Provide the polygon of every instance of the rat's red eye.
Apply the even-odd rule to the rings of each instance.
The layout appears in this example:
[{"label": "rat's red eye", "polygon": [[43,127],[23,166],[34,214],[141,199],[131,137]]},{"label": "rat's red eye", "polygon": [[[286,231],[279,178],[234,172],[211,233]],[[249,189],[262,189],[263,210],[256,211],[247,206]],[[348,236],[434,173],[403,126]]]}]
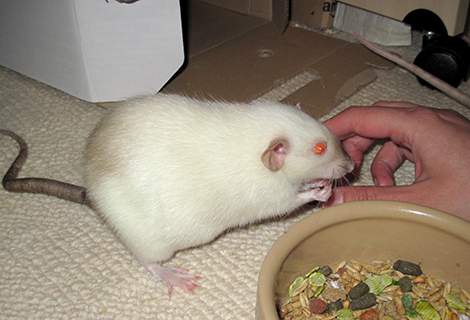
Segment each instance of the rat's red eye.
[{"label": "rat's red eye", "polygon": [[314,149],[315,153],[319,155],[323,154],[326,149],[326,147],[323,143],[319,143],[315,145]]}]

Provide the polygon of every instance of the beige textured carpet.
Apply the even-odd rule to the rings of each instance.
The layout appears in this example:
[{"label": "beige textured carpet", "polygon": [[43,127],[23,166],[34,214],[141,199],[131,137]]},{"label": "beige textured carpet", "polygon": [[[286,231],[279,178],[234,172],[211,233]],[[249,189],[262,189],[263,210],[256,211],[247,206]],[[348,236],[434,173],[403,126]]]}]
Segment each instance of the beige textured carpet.
[{"label": "beige textured carpet", "polygon": [[[187,294],[177,289],[171,298],[163,284],[155,280],[129,253],[94,212],[86,207],[42,195],[12,194],[0,189],[0,319],[253,319],[258,275],[265,256],[278,237],[293,224],[316,210],[280,221],[251,226],[230,232],[207,245],[178,253],[167,265],[186,267],[192,274],[201,276],[199,287],[194,294]],[[82,101],[4,68],[0,68],[0,128],[12,130],[24,137],[30,148],[30,157],[20,175],[53,178],[81,185],[81,154],[88,134],[107,111],[93,104]],[[441,108],[452,108],[470,117],[469,111],[441,93],[422,88],[412,75],[398,67],[391,70],[376,70],[378,79],[334,108],[334,113],[350,105],[369,105],[378,100],[403,100]],[[18,151],[16,143],[8,137],[0,136],[0,175],[5,173]],[[400,184],[413,182],[413,165],[407,162],[397,173],[397,179]],[[421,38],[415,38],[413,47],[392,49],[411,61],[419,50]],[[370,184],[371,180],[368,168],[374,149],[367,158],[359,183]],[[470,94],[468,83],[461,88]],[[350,39],[349,35],[339,34],[341,38]]]}]

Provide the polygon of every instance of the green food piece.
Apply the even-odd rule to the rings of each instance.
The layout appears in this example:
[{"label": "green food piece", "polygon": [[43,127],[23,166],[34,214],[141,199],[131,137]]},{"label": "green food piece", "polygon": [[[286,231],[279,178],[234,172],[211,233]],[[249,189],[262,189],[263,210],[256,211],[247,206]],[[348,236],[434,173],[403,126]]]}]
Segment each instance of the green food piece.
[{"label": "green food piece", "polygon": [[413,297],[409,294],[404,294],[402,297],[402,302],[404,307],[407,308],[412,308],[413,304]]},{"label": "green food piece", "polygon": [[406,261],[398,260],[394,263],[393,267],[394,269],[403,273],[403,274],[417,276],[422,275],[423,273],[420,266],[414,263]]},{"label": "green food piece", "polygon": [[370,289],[368,285],[366,283],[362,282],[360,282],[349,291],[348,295],[351,300],[354,300],[359,298],[363,296],[368,293]]},{"label": "green food piece", "polygon": [[392,285],[399,285],[399,281],[401,279],[397,276],[392,276]]},{"label": "green food piece", "polygon": [[315,268],[310,271],[310,272],[305,275],[305,278],[307,278],[315,272],[319,270],[320,269],[319,267],[315,267]]},{"label": "green food piece", "polygon": [[320,268],[319,268],[317,272],[322,274],[326,277],[327,277],[334,272],[332,270],[328,265],[326,265],[324,266]]},{"label": "green food piece", "polygon": [[313,286],[317,286],[315,287],[322,286],[326,283],[326,278],[323,274],[318,272],[313,272],[309,277],[309,283]]},{"label": "green food piece", "polygon": [[369,287],[371,292],[377,295],[379,295],[384,289],[392,284],[392,278],[385,274],[383,275],[374,275],[373,277],[369,278],[364,281]]},{"label": "green food piece", "polygon": [[416,303],[415,308],[415,310],[420,314],[423,319],[424,320],[441,320],[441,319],[440,315],[428,301],[424,300],[420,300]]},{"label": "green food piece", "polygon": [[349,309],[354,311],[355,310],[363,310],[371,307],[375,305],[376,305],[376,298],[375,294],[371,293],[367,293],[367,294],[357,299],[351,301],[350,304]]},{"label": "green food piece", "polygon": [[315,293],[314,292],[313,298],[317,298],[322,292],[325,288],[325,286],[321,286],[323,287],[318,288]]},{"label": "green food piece", "polygon": [[412,281],[409,277],[405,276],[406,277],[401,278],[398,283],[402,292],[408,292],[412,291],[412,285],[413,287]]},{"label": "green food piece", "polygon": [[336,319],[341,320],[353,320],[355,319],[353,313],[348,309],[340,309],[337,314]]},{"label": "green food piece", "polygon": [[294,282],[290,285],[289,290],[289,296],[292,297],[293,292],[300,286],[305,279],[304,277],[299,277],[294,280]]},{"label": "green food piece", "polygon": [[449,293],[444,296],[448,305],[453,308],[460,310],[464,310],[468,307],[467,306],[460,298],[459,294],[455,293]]},{"label": "green food piece", "polygon": [[413,309],[407,308],[409,309],[405,309],[406,315],[409,317],[414,318],[420,315],[419,314],[415,309]]}]

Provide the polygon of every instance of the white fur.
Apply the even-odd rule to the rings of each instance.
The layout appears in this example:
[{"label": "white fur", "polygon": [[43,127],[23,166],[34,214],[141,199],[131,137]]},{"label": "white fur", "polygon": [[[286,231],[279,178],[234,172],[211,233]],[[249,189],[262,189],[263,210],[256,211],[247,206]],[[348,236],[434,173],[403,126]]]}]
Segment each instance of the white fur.
[{"label": "white fur", "polygon": [[[122,240],[139,259],[145,262],[155,262],[169,259],[175,251],[209,242],[226,229],[286,213],[309,201],[318,200],[315,192],[299,194],[302,183],[319,178],[339,178],[352,169],[352,162],[344,153],[337,139],[321,124],[296,108],[277,103],[233,104],[218,102],[202,102],[179,96],[158,94],[160,95],[130,100],[112,110],[97,128],[90,138],[86,154],[86,189],[95,206],[115,228]],[[261,157],[272,141],[279,138],[286,139],[289,143],[288,153],[282,168],[277,171],[271,171],[261,162]],[[325,154],[318,155],[313,152],[313,147],[320,142],[327,144]]]}]

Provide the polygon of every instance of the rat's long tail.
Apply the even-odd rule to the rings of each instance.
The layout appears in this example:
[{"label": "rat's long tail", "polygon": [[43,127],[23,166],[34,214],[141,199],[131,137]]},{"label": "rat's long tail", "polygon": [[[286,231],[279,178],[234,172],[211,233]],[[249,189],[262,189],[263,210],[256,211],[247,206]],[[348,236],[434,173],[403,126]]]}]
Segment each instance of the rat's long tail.
[{"label": "rat's long tail", "polygon": [[20,147],[20,152],[5,175],[2,181],[3,186],[6,190],[11,192],[32,193],[37,193],[54,196],[66,200],[90,206],[90,203],[87,197],[85,188],[51,179],[37,178],[24,178],[18,179],[17,177],[28,157],[28,147],[25,141],[18,135],[8,130],[0,130],[1,134],[7,135],[16,140]]}]

